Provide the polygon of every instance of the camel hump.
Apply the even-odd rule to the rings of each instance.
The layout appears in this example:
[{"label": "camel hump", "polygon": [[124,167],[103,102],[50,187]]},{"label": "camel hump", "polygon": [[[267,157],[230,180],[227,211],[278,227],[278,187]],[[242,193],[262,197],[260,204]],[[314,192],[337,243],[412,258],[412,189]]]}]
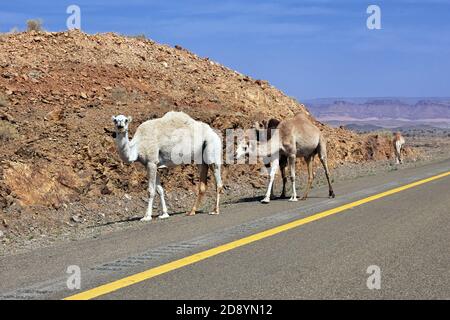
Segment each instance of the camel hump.
[{"label": "camel hump", "polygon": [[295,114],[295,116],[291,119],[290,119],[294,125],[294,126],[299,127],[310,128],[311,131],[315,129],[311,129],[313,127],[318,129],[314,124],[310,118],[304,113],[303,112],[299,112]]},{"label": "camel hump", "polygon": [[296,130],[312,132],[320,131],[308,117],[307,115],[301,112],[297,112],[293,118],[285,120],[280,123],[278,127],[281,130]]},{"label": "camel hump", "polygon": [[294,116],[294,118],[305,119],[309,120],[308,116],[303,112],[297,112]]},{"label": "camel hump", "polygon": [[183,112],[173,111],[169,111],[171,112],[168,112],[162,117],[160,119],[161,126],[166,129],[169,130],[169,128],[175,129],[178,128],[184,128],[188,127],[193,128],[199,128],[200,121],[197,121],[192,118],[187,114]]},{"label": "camel hump", "polygon": [[161,119],[169,120],[180,120],[191,121],[195,121],[189,115],[183,112],[179,111],[170,111],[166,113]]}]

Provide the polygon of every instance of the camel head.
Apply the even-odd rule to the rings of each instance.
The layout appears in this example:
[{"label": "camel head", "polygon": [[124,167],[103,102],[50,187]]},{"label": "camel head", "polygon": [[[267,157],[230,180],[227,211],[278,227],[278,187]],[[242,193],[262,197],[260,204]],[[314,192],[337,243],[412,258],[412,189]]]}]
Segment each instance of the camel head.
[{"label": "camel head", "polygon": [[267,124],[265,120],[264,120],[260,122],[256,121],[253,123],[253,127],[251,127],[257,130],[263,130],[267,128]]},{"label": "camel head", "polygon": [[127,117],[123,115],[119,115],[117,116],[112,116],[112,120],[115,126],[116,132],[119,133],[124,133],[128,131],[128,127],[132,120],[132,117]]},{"label": "camel head", "polygon": [[280,121],[274,118],[272,118],[267,121],[263,120],[259,122],[254,122],[253,127],[256,131],[256,136],[258,141],[265,140],[263,139],[270,140],[274,130],[276,130],[280,122]]}]

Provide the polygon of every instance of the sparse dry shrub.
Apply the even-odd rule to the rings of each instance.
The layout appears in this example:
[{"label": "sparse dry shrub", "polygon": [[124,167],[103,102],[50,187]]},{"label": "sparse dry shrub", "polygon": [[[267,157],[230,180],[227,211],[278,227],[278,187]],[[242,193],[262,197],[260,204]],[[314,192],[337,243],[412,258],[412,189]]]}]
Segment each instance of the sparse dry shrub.
[{"label": "sparse dry shrub", "polygon": [[6,142],[14,140],[16,140],[19,136],[17,129],[11,124],[9,122],[0,120],[0,141],[2,142]]},{"label": "sparse dry shrub", "polygon": [[19,28],[18,27],[14,27],[10,29],[9,34],[15,34],[20,32]]},{"label": "sparse dry shrub", "polygon": [[375,134],[388,139],[392,139],[393,138],[393,134],[392,131],[388,130],[385,130],[382,129],[372,132],[372,134]]},{"label": "sparse dry shrub", "polygon": [[140,40],[147,40],[147,38],[145,34],[139,34],[135,35],[131,35],[127,37],[132,38]]},{"label": "sparse dry shrub", "polygon": [[126,100],[127,94],[127,90],[124,88],[120,87],[116,87],[111,90],[111,97],[114,101],[118,101],[122,102]]},{"label": "sparse dry shrub", "polygon": [[136,97],[136,94],[132,92],[128,92],[126,88],[120,87],[116,87],[111,90],[111,99],[117,104],[124,104],[132,102]]},{"label": "sparse dry shrub", "polygon": [[44,30],[42,24],[43,26],[43,21],[40,19],[29,19],[31,20],[27,20],[27,31],[34,31],[39,32]]}]

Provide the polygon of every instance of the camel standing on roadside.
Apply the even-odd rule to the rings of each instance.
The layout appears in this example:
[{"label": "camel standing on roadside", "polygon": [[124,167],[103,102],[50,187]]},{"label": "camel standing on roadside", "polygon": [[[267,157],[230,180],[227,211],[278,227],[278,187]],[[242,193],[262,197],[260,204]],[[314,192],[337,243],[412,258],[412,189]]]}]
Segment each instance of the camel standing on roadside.
[{"label": "camel standing on roadside", "polygon": [[207,176],[209,165],[213,168],[216,186],[216,197],[215,210],[210,214],[219,214],[219,206],[220,194],[223,187],[221,179],[222,145],[220,137],[214,132],[210,126],[200,121],[196,121],[183,112],[168,112],[161,118],[146,121],[138,127],[132,141],[128,140],[128,127],[132,119],[123,115],[113,116],[112,120],[116,130],[116,144],[121,158],[124,162],[131,163],[137,161],[143,164],[147,169],[149,181],[148,191],[150,195],[146,214],[140,221],[150,221],[152,217],[152,210],[155,191],[160,195],[162,210],[161,218],[169,218],[164,197],[164,192],[160,183],[160,179],[157,169],[192,163],[192,159],[197,164],[200,172],[200,180],[197,198],[192,209],[188,215],[194,215],[200,205],[206,190]]},{"label": "camel standing on roadside", "polygon": [[286,156],[288,160],[288,165],[290,169],[290,175],[292,186],[292,195],[289,201],[298,201],[297,196],[295,182],[295,165],[297,157],[303,157],[307,163],[308,173],[308,183],[302,200],[306,199],[314,178],[312,165],[314,157],[317,153],[324,168],[329,188],[329,197],[335,197],[330,180],[330,176],[327,162],[326,141],[321,132],[303,113],[298,113],[292,118],[281,122],[269,141],[261,142],[250,141],[250,142],[243,141],[239,143],[237,148],[236,157],[238,159],[247,154],[257,154],[261,156],[271,158],[271,163],[270,178],[265,197],[261,202],[269,204],[271,191],[276,172],[279,165],[280,156]]},{"label": "camel standing on roadside", "polygon": [[393,143],[394,150],[396,162],[396,164],[403,163],[403,160],[401,154],[402,149],[404,144],[405,144],[405,140],[401,134],[400,132],[396,132],[394,135],[392,143]]}]

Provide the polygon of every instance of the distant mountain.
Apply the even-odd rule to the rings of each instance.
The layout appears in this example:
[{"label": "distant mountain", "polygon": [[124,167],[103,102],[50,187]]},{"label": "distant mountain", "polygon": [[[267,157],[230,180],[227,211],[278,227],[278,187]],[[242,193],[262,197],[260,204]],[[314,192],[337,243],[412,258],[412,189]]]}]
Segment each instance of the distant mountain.
[{"label": "distant mountain", "polygon": [[323,99],[315,99],[304,102],[315,117],[324,122],[340,122],[344,124],[352,123],[360,121],[383,127],[390,127],[408,125],[412,123],[425,124],[434,124],[438,126],[450,126],[450,98],[327,98]]},{"label": "distant mountain", "polygon": [[383,127],[369,124],[359,124],[352,123],[345,125],[345,128],[357,132],[363,132],[361,133],[377,131],[383,129]]}]

